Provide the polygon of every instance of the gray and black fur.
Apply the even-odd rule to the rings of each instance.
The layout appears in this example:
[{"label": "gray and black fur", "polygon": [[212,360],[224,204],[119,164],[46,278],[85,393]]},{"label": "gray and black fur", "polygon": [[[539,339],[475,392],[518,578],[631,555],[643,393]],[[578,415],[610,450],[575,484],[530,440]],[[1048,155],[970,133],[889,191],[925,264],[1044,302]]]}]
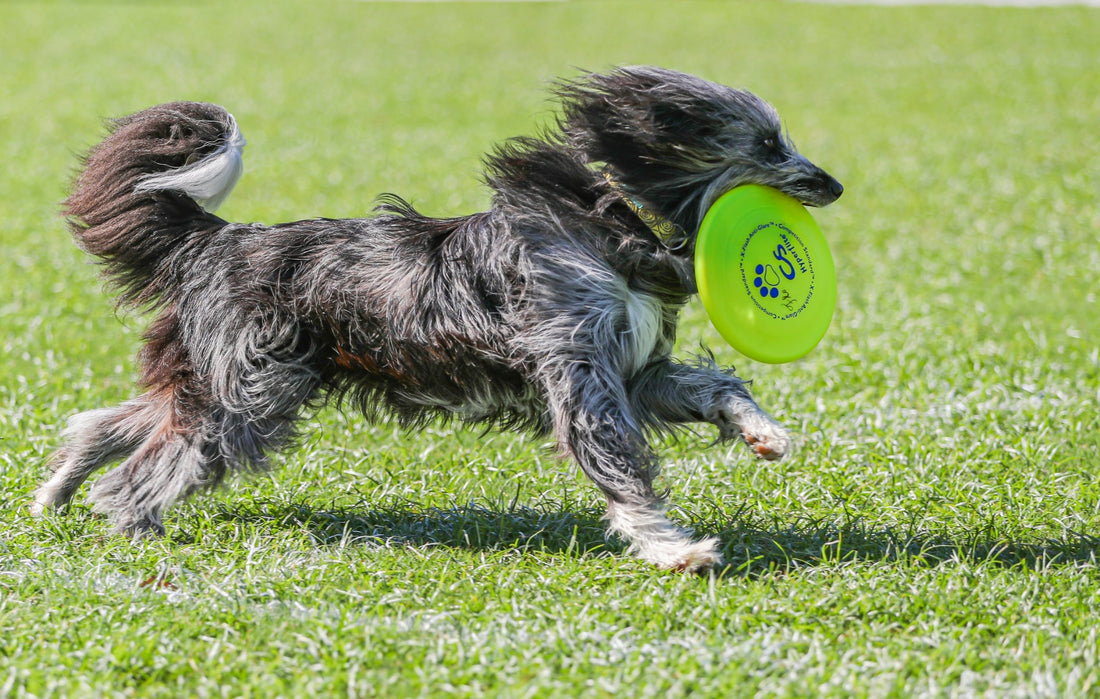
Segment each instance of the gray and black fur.
[{"label": "gray and black fur", "polygon": [[[454,219],[429,219],[395,196],[385,196],[371,219],[314,219],[272,226],[230,223],[210,213],[228,193],[240,172],[241,137],[232,115],[212,104],[181,102],[157,106],[116,121],[109,136],[91,151],[65,208],[80,247],[101,260],[124,305],[154,312],[140,357],[143,394],[123,404],[75,415],[34,502],[37,513],[66,504],[94,470],[120,460],[89,492],[96,509],[110,515],[120,531],[136,536],[163,532],[162,514],[175,500],[219,483],[228,472],[264,468],[269,453],[290,444],[303,409],[334,395],[374,418],[388,413],[410,426],[441,416],[549,434],[607,496],[609,529],[626,540],[635,554],[662,567],[701,571],[721,561],[715,540],[697,540],[665,518],[663,498],[653,489],[658,461],[646,438],[692,421],[714,423],[723,439],[742,438],[763,458],[779,459],[789,450],[789,437],[752,399],[743,381],[705,359],[683,364],[670,356],[680,309],[696,290],[692,260],[694,237],[704,213],[717,197],[741,183],[769,184],[814,207],[832,203],[843,190],[837,181],[798,154],[784,137],[776,111],[756,96],[674,71],[639,66],[584,76],[558,86],[563,109],[555,131],[540,139],[514,138],[487,155],[485,181],[494,193],[490,210]],[[657,237],[624,200],[624,195],[669,219],[677,232],[670,240]]]}]

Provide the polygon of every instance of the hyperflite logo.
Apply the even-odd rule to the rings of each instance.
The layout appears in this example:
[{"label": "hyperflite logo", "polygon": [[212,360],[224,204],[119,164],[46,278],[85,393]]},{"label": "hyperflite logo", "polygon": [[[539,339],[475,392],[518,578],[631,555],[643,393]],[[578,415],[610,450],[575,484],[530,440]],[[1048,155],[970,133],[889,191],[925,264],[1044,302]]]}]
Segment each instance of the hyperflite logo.
[{"label": "hyperflite logo", "polygon": [[798,235],[779,222],[770,222],[758,226],[748,237],[741,249],[741,274],[745,289],[757,307],[769,316],[782,320],[794,318],[805,309],[814,293],[815,285],[813,261],[805,244]]}]

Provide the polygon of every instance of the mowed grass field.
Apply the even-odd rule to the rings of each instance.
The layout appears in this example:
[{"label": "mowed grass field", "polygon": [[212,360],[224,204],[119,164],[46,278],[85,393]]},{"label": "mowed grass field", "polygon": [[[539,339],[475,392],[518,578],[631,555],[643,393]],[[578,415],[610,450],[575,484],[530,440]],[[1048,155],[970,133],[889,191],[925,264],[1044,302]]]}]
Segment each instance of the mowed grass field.
[{"label": "mowed grass field", "polygon": [[[635,2],[386,4],[328,0],[319,2],[7,2],[0,6],[0,547],[0,696],[272,697],[1081,696],[1100,693],[1100,184],[1100,10],[1076,8],[865,7],[755,2]],[[603,536],[599,493],[542,440],[439,423],[414,434],[325,409],[310,418],[299,448],[275,457],[275,470],[192,500],[170,513],[166,539],[135,544],[115,537],[82,499],[64,516],[30,520],[25,507],[67,416],[133,396],[135,355],[145,318],[116,313],[92,266],[74,247],[57,213],[80,154],[103,134],[102,120],[176,98],[218,101],[235,114],[247,139],[246,175],[219,214],[242,222],[367,215],[378,192],[397,191],[426,213],[448,217],[482,209],[489,199],[478,178],[480,153],[505,137],[534,133],[554,118],[546,90],[553,77],[636,62],[660,64],[754,91],[775,103],[799,148],[848,187],[838,204],[815,213],[833,247],[841,289],[832,328],[812,355],[784,367],[758,364],[729,350],[696,304],[684,314],[678,351],[687,356],[705,345],[753,381],[757,397],[798,435],[798,451],[781,463],[756,463],[742,447],[716,447],[707,427],[660,445],[676,520],[722,540],[730,567],[714,577],[655,571]]]}]

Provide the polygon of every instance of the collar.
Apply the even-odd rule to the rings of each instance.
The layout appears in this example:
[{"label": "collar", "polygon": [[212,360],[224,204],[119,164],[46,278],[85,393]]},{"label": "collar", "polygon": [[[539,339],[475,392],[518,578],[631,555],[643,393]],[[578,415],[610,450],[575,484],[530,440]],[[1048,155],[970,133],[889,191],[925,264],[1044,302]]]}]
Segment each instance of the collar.
[{"label": "collar", "polygon": [[613,190],[640,220],[652,231],[661,242],[667,244],[671,241],[676,241],[675,246],[680,247],[686,239],[685,231],[679,226],[626,192],[614,178],[608,169],[603,169],[602,174],[609,187]]}]

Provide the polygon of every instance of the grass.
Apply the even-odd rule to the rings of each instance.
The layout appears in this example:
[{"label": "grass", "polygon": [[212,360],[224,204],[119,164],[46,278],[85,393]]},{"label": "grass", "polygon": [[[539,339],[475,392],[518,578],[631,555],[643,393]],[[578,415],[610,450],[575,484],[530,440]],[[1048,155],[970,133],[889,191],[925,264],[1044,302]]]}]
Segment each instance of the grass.
[{"label": "grass", "polygon": [[[1100,412],[1100,244],[1100,135],[1100,10],[1076,8],[861,7],[758,3],[389,4],[330,1],[314,3],[0,3],[0,207],[5,213],[0,283],[0,696],[967,696],[1081,696],[1100,692]],[[800,435],[797,454],[780,464],[755,463],[743,449],[712,448],[706,430],[661,446],[678,520],[721,539],[731,565],[720,578],[688,577],[651,570],[602,536],[600,500],[591,486],[535,439],[436,425],[415,435],[326,410],[313,417],[300,448],[277,458],[277,470],[182,505],[170,517],[168,538],[136,545],[118,539],[80,503],[67,516],[29,521],[24,508],[66,416],[130,396],[142,318],[119,317],[56,214],[79,154],[102,134],[100,119],[180,97],[218,101],[234,111],[249,141],[246,175],[221,213],[237,221],[364,215],[379,191],[400,192],[429,214],[452,215],[481,209],[488,200],[477,179],[478,157],[491,143],[547,124],[546,83],[576,69],[646,61],[754,89],[777,105],[802,150],[848,186],[840,203],[817,213],[839,264],[840,304],[827,338],[811,356],[787,366],[756,365],[727,349],[694,305],[682,323],[682,352],[706,344],[753,381],[758,398]]]}]

